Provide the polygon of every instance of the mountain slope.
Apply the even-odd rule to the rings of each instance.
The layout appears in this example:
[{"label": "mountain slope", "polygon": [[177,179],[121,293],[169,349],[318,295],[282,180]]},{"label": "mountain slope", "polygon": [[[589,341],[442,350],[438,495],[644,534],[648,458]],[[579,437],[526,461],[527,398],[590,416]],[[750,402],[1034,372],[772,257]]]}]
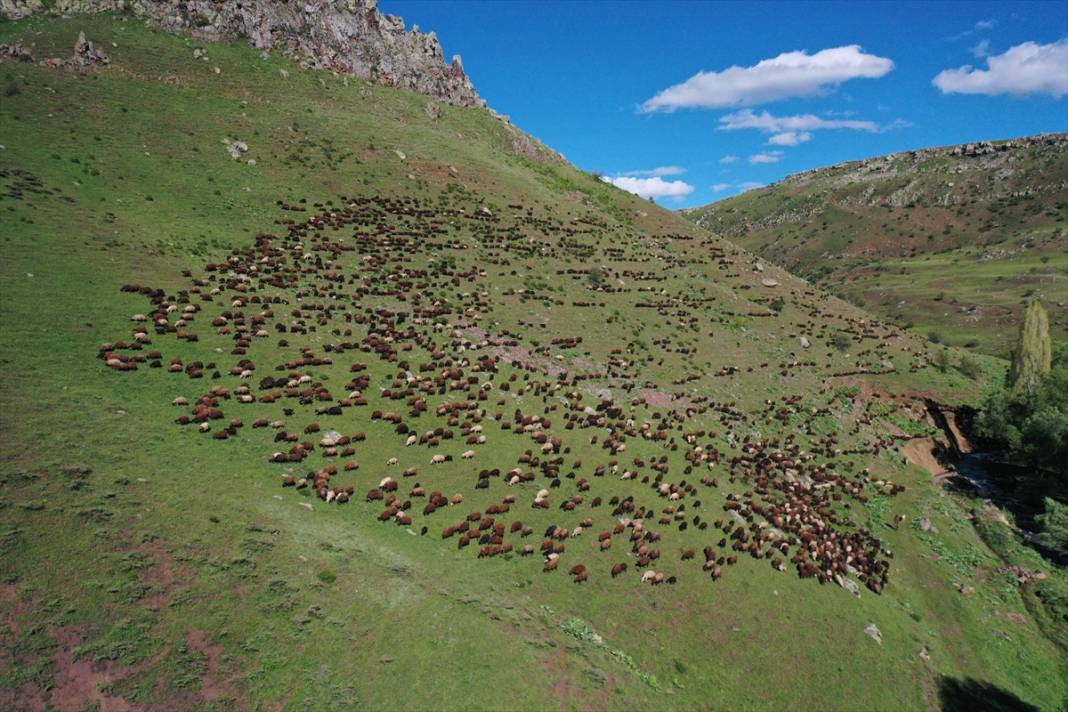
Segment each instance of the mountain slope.
[{"label": "mountain slope", "polygon": [[[207,44],[204,62],[195,41],[105,15],[0,24],[0,43],[29,47],[36,59],[68,56],[80,30],[111,57],[105,68],[0,60],[0,210],[1,260],[0,556],[0,707],[336,708],[619,708],[918,708],[935,706],[976,685],[1053,710],[1067,693],[1062,652],[1040,628],[1043,598],[1013,582],[965,517],[977,503],[945,495],[927,471],[904,463],[901,448],[931,455],[925,399],[966,403],[1002,372],[988,359],[978,380],[932,368],[927,345],[670,213],[582,173],[483,108],[429,105],[426,96],[263,57],[243,40]],[[544,546],[560,553],[558,570],[545,573]],[[1002,538],[1018,536],[999,521],[991,525]]]},{"label": "mountain slope", "polygon": [[1063,339],[1068,323],[1068,134],[1042,136],[901,153],[800,173],[773,185],[683,213],[687,218],[827,287],[856,304],[946,342],[1006,356],[1027,296],[1040,296],[1050,308],[1054,332]]}]

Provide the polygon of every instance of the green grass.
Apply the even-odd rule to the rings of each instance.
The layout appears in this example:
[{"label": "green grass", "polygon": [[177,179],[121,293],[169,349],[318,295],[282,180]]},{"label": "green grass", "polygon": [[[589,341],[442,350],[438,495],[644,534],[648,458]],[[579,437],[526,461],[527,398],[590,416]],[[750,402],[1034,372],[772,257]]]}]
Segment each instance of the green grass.
[{"label": "green grass", "polygon": [[[864,466],[907,487],[903,494],[835,510],[875,533],[894,554],[890,586],[882,595],[849,593],[745,557],[716,583],[678,555],[719,536],[665,526],[657,570],[679,575],[676,585],[641,585],[624,540],[601,553],[595,533],[614,524],[609,508],[579,510],[596,526],[568,544],[564,570],[542,575],[540,556],[483,558],[439,536],[442,525],[517,493],[513,514],[541,533],[550,522],[573,526],[578,516],[529,508],[532,484],[474,489],[473,468],[511,469],[532,441],[504,433],[490,417],[475,461],[461,460],[462,440],[442,444],[455,461],[430,469],[427,447],[406,448],[387,424],[356,408],[334,422],[369,435],[356,454],[362,468],[337,480],[357,486],[354,501],[339,507],[279,484],[284,468],[268,463],[272,433],[247,427],[253,413],[304,425],[316,416],[293,402],[224,407],[247,425],[223,443],[174,424],[173,398],[241,382],[228,376],[196,382],[158,368],[116,373],[96,358],[101,343],[130,337],[130,316],[149,307],[145,297],[119,290],[132,281],[174,293],[234,250],[248,247],[258,232],[283,232],[275,220],[308,218],[277,206],[383,194],[463,213],[408,256],[397,252],[381,270],[348,253],[339,258],[346,270],[385,286],[395,270],[450,267],[470,280],[432,279],[426,295],[461,303],[484,291],[486,331],[512,334],[537,357],[581,371],[616,371],[578,384],[587,406],[607,387],[637,424],[667,420],[666,410],[636,403],[637,388],[736,405],[747,418],[725,424],[719,412],[698,413],[679,428],[703,429],[730,460],[743,438],[794,437],[809,451],[833,431],[840,447],[866,446],[887,433],[884,424],[857,425],[852,400],[866,384],[897,393],[929,392],[956,402],[981,397],[985,383],[930,367],[927,345],[768,265],[780,288],[763,289],[752,256],[670,214],[567,166],[542,167],[512,152],[512,129],[481,110],[444,107],[440,120],[427,117],[424,97],[297,68],[238,44],[209,45],[210,64],[192,59],[193,42],[105,16],[0,24],[0,41],[33,40],[38,56],[67,53],[79,29],[111,50],[112,68],[82,75],[0,62],[0,82],[18,82],[19,92],[0,103],[0,247],[0,358],[6,370],[0,385],[0,617],[15,626],[0,646],[0,701],[24,689],[52,695],[65,655],[133,674],[114,676],[106,694],[146,706],[282,708],[448,708],[910,709],[932,707],[941,676],[984,680],[1044,709],[1058,709],[1066,694],[1064,661],[1040,615],[1004,624],[1003,610],[1030,610],[1002,580],[978,575],[995,557],[964,518],[962,506],[892,452],[837,458],[851,475]],[[502,362],[494,384],[516,377],[509,395],[494,390],[486,410],[545,414],[598,492],[630,494],[659,511],[666,503],[641,482],[591,476],[609,455],[588,437],[605,429],[564,430],[564,393],[516,392],[528,373]],[[361,497],[380,477],[415,465],[423,486],[465,494],[464,505],[402,527],[375,521],[382,507]],[[352,359],[367,362],[372,407],[398,408],[378,393],[398,371],[370,354],[348,352],[306,372],[340,394]],[[224,375],[233,364],[231,336],[216,333],[200,317],[197,344],[152,335],[165,357],[217,361]],[[686,449],[629,435],[621,463],[667,455],[672,482],[683,478]],[[726,495],[746,490],[719,465],[720,489],[700,488],[702,517],[720,518]],[[254,350],[258,378],[295,355],[272,335]],[[940,531],[937,540],[887,526],[898,512],[917,518],[927,507]],[[434,407],[456,396],[433,393],[428,414],[407,418],[418,433],[440,424]],[[794,393],[804,401],[783,423],[764,414],[765,398],[780,406]],[[953,588],[972,559],[976,595],[965,599]],[[231,161],[220,141],[228,136],[250,144],[243,161]],[[579,560],[591,568],[587,584],[574,584],[565,570]],[[585,272],[603,264],[607,290],[592,290]],[[324,328],[299,339],[317,350],[334,337]],[[847,354],[829,344],[840,330],[857,336]],[[426,223],[393,215],[385,220],[396,232]],[[577,493],[576,481],[563,477],[553,503]],[[627,575],[613,580],[607,569],[621,559],[633,564]],[[500,219],[495,233],[476,217],[484,206]],[[870,622],[883,632],[880,645],[863,634]],[[368,297],[370,305],[396,308],[388,296]],[[771,316],[766,303],[782,295],[782,313]],[[204,310],[213,314],[230,304],[222,296]],[[551,345],[559,337],[582,337],[580,344]],[[199,630],[218,651],[194,643]],[[297,303],[294,289],[271,292]],[[456,312],[437,321],[457,325]]]}]

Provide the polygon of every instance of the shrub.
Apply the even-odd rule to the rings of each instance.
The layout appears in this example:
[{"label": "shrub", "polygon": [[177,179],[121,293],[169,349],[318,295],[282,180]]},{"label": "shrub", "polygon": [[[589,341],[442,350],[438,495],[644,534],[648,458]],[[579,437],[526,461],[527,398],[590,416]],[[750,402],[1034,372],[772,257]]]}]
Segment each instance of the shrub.
[{"label": "shrub", "polygon": [[951,358],[948,349],[942,349],[935,353],[934,361],[934,365],[940,372],[944,373],[949,369],[952,364]]},{"label": "shrub", "polygon": [[977,358],[967,355],[961,359],[958,370],[967,377],[973,380],[977,380],[983,375],[984,371],[981,362]]},{"label": "shrub", "polygon": [[840,353],[845,353],[852,347],[852,340],[850,336],[843,332],[836,332],[831,339],[831,346]]},{"label": "shrub", "polygon": [[1035,521],[1040,525],[1040,533],[1034,538],[1038,543],[1048,548],[1058,550],[1068,550],[1068,505],[1063,504],[1047,496],[1044,500],[1044,513],[1035,516]]}]

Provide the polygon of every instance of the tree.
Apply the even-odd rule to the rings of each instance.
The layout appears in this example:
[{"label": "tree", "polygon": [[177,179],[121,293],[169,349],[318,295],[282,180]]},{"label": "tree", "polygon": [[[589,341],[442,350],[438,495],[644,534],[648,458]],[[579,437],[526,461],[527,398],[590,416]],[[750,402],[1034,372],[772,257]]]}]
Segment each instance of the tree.
[{"label": "tree", "polygon": [[976,421],[976,433],[991,447],[1004,450],[1010,458],[1046,473],[1057,473],[1063,478],[1068,477],[1068,349],[1059,349],[1052,359],[1049,372],[1039,377],[1030,390],[1012,388],[1012,382],[989,397]]},{"label": "tree", "polygon": [[1048,315],[1045,309],[1037,299],[1032,299],[1028,304],[1016,347],[1014,351],[1009,377],[1010,388],[1015,391],[1032,391],[1041,378],[1051,370],[1052,358],[1052,351]]},{"label": "tree", "polygon": [[1047,496],[1044,500],[1044,513],[1035,516],[1035,521],[1039,524],[1040,532],[1035,538],[1038,543],[1048,548],[1057,550],[1068,549],[1068,505],[1062,504]]}]

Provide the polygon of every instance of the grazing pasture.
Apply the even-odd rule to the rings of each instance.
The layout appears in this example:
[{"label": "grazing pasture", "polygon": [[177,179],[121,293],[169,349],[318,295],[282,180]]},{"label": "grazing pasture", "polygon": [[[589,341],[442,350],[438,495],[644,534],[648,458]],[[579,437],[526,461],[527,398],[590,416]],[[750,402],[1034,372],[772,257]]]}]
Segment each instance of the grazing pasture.
[{"label": "grazing pasture", "polygon": [[[0,103],[0,264],[3,379],[0,383],[0,614],[8,631],[0,648],[0,699],[5,706],[79,709],[81,704],[201,707],[431,708],[526,708],[783,708],[899,709],[935,706],[946,681],[980,680],[1041,708],[1056,709],[1066,694],[1063,655],[1030,615],[1035,593],[1010,581],[966,518],[993,513],[943,490],[901,454],[907,442],[936,434],[926,403],[963,404],[981,395],[982,383],[934,368],[927,345],[680,218],[550,158],[516,150],[517,130],[482,109],[426,108],[426,97],[297,67],[237,44],[206,46],[209,63],[194,58],[195,43],[112,16],[0,24],[0,43],[20,41],[40,57],[66,55],[79,31],[108,51],[110,65],[74,71],[3,59],[0,78],[18,89]],[[235,160],[223,139],[248,145]]]}]

